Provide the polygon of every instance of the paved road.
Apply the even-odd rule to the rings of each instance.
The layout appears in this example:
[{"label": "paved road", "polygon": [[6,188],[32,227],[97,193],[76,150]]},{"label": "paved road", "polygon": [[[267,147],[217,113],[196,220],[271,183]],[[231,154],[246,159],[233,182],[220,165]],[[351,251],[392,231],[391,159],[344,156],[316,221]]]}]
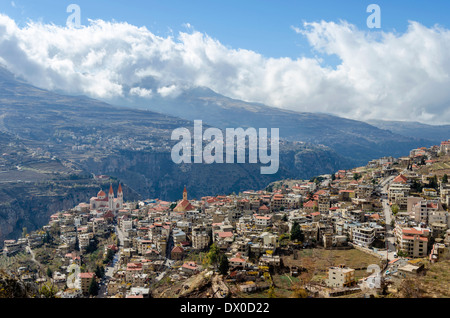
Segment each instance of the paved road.
[{"label": "paved road", "polygon": [[107,297],[107,293],[106,295],[107,289],[107,284],[114,274],[118,269],[118,267],[121,251],[122,253],[123,243],[124,241],[122,232],[118,226],[115,226],[115,233],[116,233],[119,240],[119,247],[118,245],[119,250],[114,256],[113,260],[110,266],[105,267],[105,276],[100,287],[99,293],[97,297],[99,298],[103,298]]}]

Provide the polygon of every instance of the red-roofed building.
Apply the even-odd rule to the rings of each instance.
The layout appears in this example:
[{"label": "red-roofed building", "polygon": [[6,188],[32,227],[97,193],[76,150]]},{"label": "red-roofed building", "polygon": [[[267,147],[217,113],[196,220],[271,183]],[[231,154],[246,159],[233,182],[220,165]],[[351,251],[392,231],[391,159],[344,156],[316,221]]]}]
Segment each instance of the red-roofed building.
[{"label": "red-roofed building", "polygon": [[174,260],[182,260],[184,256],[184,250],[183,248],[179,246],[176,246],[172,249],[171,254],[171,259]]},{"label": "red-roofed building", "polygon": [[80,283],[81,290],[84,295],[87,295],[89,292],[89,287],[91,282],[94,277],[95,279],[95,273],[85,272],[87,273],[79,273]]},{"label": "red-roofed building", "polygon": [[245,268],[246,262],[246,260],[240,257],[239,258],[237,254],[236,257],[231,258],[229,259],[229,263],[231,268]]},{"label": "red-roofed building", "polygon": [[405,253],[407,253],[408,257],[412,257],[416,258],[420,257],[424,257],[428,255],[428,243],[430,232],[428,229],[416,228],[405,228],[398,226],[395,229],[396,238],[397,242],[397,248]]},{"label": "red-roofed building", "polygon": [[234,236],[235,235],[231,232],[215,232],[215,237],[214,235],[215,241],[225,240],[228,239],[232,239]]},{"label": "red-roofed building", "polygon": [[191,274],[196,273],[200,271],[200,267],[198,266],[196,262],[191,261],[183,264],[181,268],[183,272],[188,273],[186,274]]},{"label": "red-roofed building", "polygon": [[259,228],[266,228],[272,226],[272,215],[259,215],[255,214],[254,217],[255,225]]},{"label": "red-roofed building", "polygon": [[[433,213],[439,211],[445,212],[442,205],[439,200],[427,200],[423,199],[412,205],[411,211],[410,212],[417,224],[418,223],[423,222],[427,224],[429,223],[429,216]],[[443,222],[446,223],[448,222]]]},{"label": "red-roofed building", "polygon": [[266,205],[262,205],[258,210],[260,214],[265,214],[270,212],[270,210]]},{"label": "red-roofed building", "polygon": [[187,197],[187,192],[186,187],[184,187],[183,196],[183,198],[177,205],[173,210],[175,212],[180,212],[191,211],[195,209],[188,200]]},{"label": "red-roofed building", "polygon": [[315,212],[316,209],[318,209],[318,203],[317,201],[309,200],[308,202],[304,203],[303,208],[305,212],[309,214]]},{"label": "red-roofed building", "polygon": [[395,178],[394,179],[392,182],[395,183],[401,183],[406,184],[408,180],[406,177],[401,174],[399,175]]},{"label": "red-roofed building", "polygon": [[440,148],[440,152],[442,152],[444,154],[448,154],[450,151],[450,140],[446,141],[441,142]]},{"label": "red-roofed building", "polygon": [[401,174],[395,178],[390,185],[388,194],[389,202],[393,204],[397,204],[401,209],[407,207],[407,197],[409,196],[410,192],[410,185],[407,178]]}]

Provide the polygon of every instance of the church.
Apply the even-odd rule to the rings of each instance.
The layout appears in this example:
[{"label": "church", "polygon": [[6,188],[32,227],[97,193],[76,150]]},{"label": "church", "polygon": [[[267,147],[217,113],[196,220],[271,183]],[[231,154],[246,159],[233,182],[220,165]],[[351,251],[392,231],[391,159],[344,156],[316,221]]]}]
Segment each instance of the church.
[{"label": "church", "polygon": [[172,210],[175,212],[180,212],[191,211],[195,209],[188,200],[187,197],[187,192],[186,187],[184,187],[183,196],[183,200],[179,202],[175,208]]},{"label": "church", "polygon": [[100,210],[117,211],[123,208],[123,193],[122,188],[120,182],[119,184],[117,194],[117,198],[114,197],[114,192],[111,183],[108,195],[102,190],[98,191],[97,197],[92,197],[90,200],[90,210]]}]

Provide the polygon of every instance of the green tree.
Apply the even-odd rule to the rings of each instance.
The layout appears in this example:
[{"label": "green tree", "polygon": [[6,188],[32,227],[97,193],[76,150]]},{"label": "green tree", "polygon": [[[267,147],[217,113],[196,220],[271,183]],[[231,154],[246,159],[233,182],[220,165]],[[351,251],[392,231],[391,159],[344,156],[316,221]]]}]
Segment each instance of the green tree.
[{"label": "green tree", "polygon": [[229,266],[229,262],[227,257],[225,256],[227,255],[222,254],[220,258],[220,263],[218,268],[219,272],[223,275],[227,275],[228,274]]},{"label": "green tree", "polygon": [[444,174],[442,178],[442,183],[446,184],[447,182],[448,184],[448,175],[446,174]]},{"label": "green tree", "polygon": [[304,233],[303,235],[300,225],[296,222],[298,221],[294,221],[293,225],[291,229],[290,238],[293,241],[303,241],[304,237]]},{"label": "green tree", "polygon": [[286,214],[284,214],[282,218],[282,221],[287,222],[288,220],[288,218]]},{"label": "green tree", "polygon": [[76,235],[75,238],[75,248],[74,246],[75,251],[80,251],[79,242],[78,235]]},{"label": "green tree", "polygon": [[94,275],[91,281],[89,287],[88,292],[90,296],[97,296],[99,291],[99,287]]},{"label": "green tree", "polygon": [[45,298],[56,298],[57,289],[53,284],[47,283],[48,284],[44,284],[39,290],[39,294]]},{"label": "green tree", "polygon": [[50,235],[49,231],[46,231],[46,232],[43,238],[43,242],[44,244],[48,244],[52,242],[53,241],[53,237]]},{"label": "green tree", "polygon": [[51,278],[53,275],[53,273],[50,267],[47,267],[47,271],[46,272],[47,276]]},{"label": "green tree", "polygon": [[98,264],[95,271],[95,275],[100,278],[103,278],[105,274],[105,270],[103,266],[98,266]]},{"label": "green tree", "polygon": [[429,187],[432,188],[437,189],[438,187],[438,180],[436,175],[435,175],[429,179]]},{"label": "green tree", "polygon": [[395,205],[392,206],[391,209],[394,215],[396,215],[399,211],[399,206],[395,204]]},{"label": "green tree", "polygon": [[411,189],[416,192],[422,192],[423,186],[421,183],[415,180],[414,179],[411,185]]},{"label": "green tree", "polygon": [[103,261],[104,264],[107,264],[113,260],[114,256],[114,252],[110,249],[109,250],[108,248],[107,253],[104,260]]},{"label": "green tree", "polygon": [[213,243],[210,248],[209,251],[206,256],[206,260],[207,264],[215,266],[217,266],[220,260],[220,255],[221,253],[219,247],[214,243]]},{"label": "green tree", "polygon": [[95,236],[92,240],[90,240],[89,244],[86,248],[86,253],[88,254],[92,253],[96,251],[98,247],[98,240]]}]

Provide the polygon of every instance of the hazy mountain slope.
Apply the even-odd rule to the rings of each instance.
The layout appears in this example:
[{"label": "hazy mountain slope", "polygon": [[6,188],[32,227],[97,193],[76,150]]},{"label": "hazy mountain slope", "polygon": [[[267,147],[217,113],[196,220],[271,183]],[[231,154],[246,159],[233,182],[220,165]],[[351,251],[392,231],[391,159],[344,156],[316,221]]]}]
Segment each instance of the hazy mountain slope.
[{"label": "hazy mountain slope", "polygon": [[184,91],[181,95],[175,98],[162,98],[156,96],[149,101],[136,99],[118,100],[114,102],[126,105],[131,105],[176,116],[190,120],[201,119],[210,125],[221,128],[247,127],[264,128],[280,128],[280,137],[293,141],[302,141],[329,146],[341,155],[355,161],[359,164],[363,164],[372,159],[388,155],[399,156],[407,154],[411,148],[428,145],[430,141],[401,135],[375,127],[364,122],[337,117],[332,115],[316,113],[302,113],[274,108],[255,103],[250,103],[225,97],[206,88],[197,88]]},{"label": "hazy mountain slope", "polygon": [[409,137],[416,138],[421,138],[426,139],[436,144],[438,144],[442,141],[450,139],[450,125],[430,125],[417,122],[386,121],[380,120],[371,120],[367,122],[382,129],[389,130],[397,134]]},{"label": "hazy mountain slope", "polygon": [[108,174],[119,178],[144,197],[157,197],[168,200],[174,200],[179,198],[184,185],[188,185],[190,194],[197,197],[208,194],[237,192],[246,189],[259,189],[272,181],[282,178],[309,178],[315,175],[333,172],[340,168],[348,168],[355,164],[326,147],[301,143],[283,142],[280,147],[280,169],[276,175],[261,175],[259,164],[235,164],[207,165],[203,164],[181,165],[174,164],[170,157],[171,146],[176,142],[170,141],[171,133],[177,127],[194,127],[192,122],[150,111],[116,107],[88,98],[66,96],[45,91],[17,81],[6,73],[0,79],[0,130],[6,131],[26,142],[32,143],[34,147],[59,158],[78,169],[99,174]]}]

